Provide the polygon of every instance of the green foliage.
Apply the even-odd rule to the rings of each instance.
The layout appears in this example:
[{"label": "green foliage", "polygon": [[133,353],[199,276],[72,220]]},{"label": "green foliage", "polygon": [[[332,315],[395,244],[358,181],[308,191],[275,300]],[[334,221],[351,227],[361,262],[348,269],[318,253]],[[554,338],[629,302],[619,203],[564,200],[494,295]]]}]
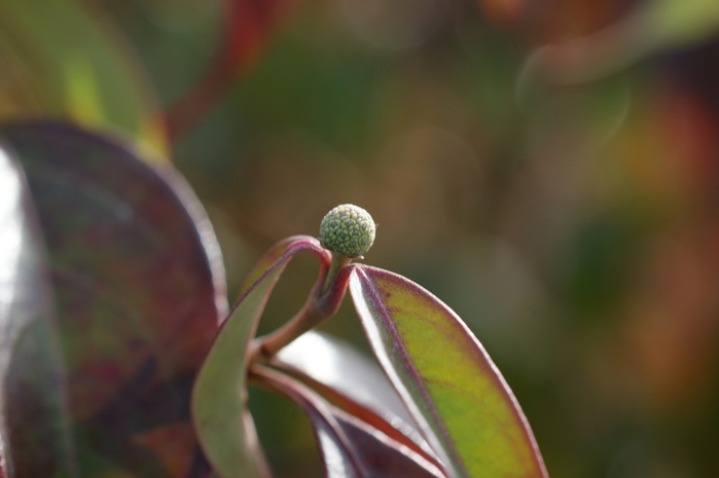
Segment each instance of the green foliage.
[{"label": "green foliage", "polygon": [[545,476],[544,467],[531,431],[511,392],[484,349],[454,312],[427,291],[401,276],[376,268],[358,266],[354,270],[350,285],[350,290],[371,344],[380,362],[402,397],[418,415],[417,420],[435,446],[452,476]]},{"label": "green foliage", "polygon": [[[714,0],[570,2],[412,0],[386,3],[219,0],[37,1],[0,1],[0,432],[1,476],[317,476],[321,465],[329,476],[489,476],[546,474],[536,441],[553,476],[714,476],[719,465],[712,444],[719,441],[717,333],[716,191],[719,186],[718,4]],[[275,238],[314,228],[320,213],[345,200],[368,206],[382,230],[370,260],[428,285],[464,318],[407,278],[356,262],[365,251],[341,248],[350,258],[333,261],[327,237],[292,236],[252,263]],[[234,308],[228,312],[219,242],[223,253]],[[210,221],[182,176],[187,177],[209,212]]]},{"label": "green foliage", "polygon": [[52,0],[45,2],[28,2],[20,0],[11,0],[0,3],[0,64],[11,76],[2,83],[5,87],[0,90],[0,117],[47,116],[65,118],[84,124],[99,126],[116,134],[120,133],[143,147],[151,147],[156,154],[149,159],[166,154],[167,145],[161,129],[160,118],[156,116],[159,107],[146,77],[124,45],[113,40],[113,26],[95,12],[82,6],[81,2]]}]

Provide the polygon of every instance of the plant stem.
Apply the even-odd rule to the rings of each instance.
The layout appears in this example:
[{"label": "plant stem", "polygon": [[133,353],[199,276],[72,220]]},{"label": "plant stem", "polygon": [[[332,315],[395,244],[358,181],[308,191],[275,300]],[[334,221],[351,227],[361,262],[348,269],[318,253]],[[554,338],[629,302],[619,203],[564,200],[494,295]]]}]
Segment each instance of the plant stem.
[{"label": "plant stem", "polygon": [[352,261],[351,259],[333,252],[332,255],[332,260],[330,264],[321,288],[319,292],[320,297],[321,297],[327,294],[335,283],[337,279],[340,270]]},{"label": "plant stem", "polygon": [[311,297],[299,311],[290,320],[270,334],[255,340],[252,346],[252,353],[251,362],[260,359],[266,360],[272,357],[282,348],[288,344],[297,337],[311,328],[323,319],[315,305],[315,300]]},{"label": "plant stem", "polygon": [[334,314],[338,309],[346,289],[349,275],[346,266],[350,263],[351,259],[333,253],[332,261],[325,274],[320,275],[303,307],[287,322],[271,333],[267,335],[254,340],[250,352],[250,363],[260,360],[267,360],[271,358],[282,348],[291,342],[300,335],[316,326],[324,320]]}]

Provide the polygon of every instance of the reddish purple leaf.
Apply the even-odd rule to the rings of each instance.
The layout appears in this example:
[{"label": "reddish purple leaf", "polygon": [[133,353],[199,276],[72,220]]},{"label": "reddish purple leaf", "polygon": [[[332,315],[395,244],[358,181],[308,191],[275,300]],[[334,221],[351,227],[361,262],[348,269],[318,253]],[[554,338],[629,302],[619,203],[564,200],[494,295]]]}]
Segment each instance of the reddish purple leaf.
[{"label": "reddish purple leaf", "polygon": [[[226,312],[221,257],[209,223],[192,192],[174,170],[153,168],[121,144],[68,125],[56,123],[29,123],[4,126],[0,134],[16,153],[26,172],[47,248],[60,340],[67,376],[69,418],[74,426],[74,439],[84,456],[79,459],[80,473],[94,475],[122,471],[146,475],[183,467],[183,475],[201,476],[207,466],[199,450],[189,418],[190,388],[200,364],[217,332],[217,325]],[[153,430],[171,427],[177,432],[164,442],[153,440]]]},{"label": "reddish purple leaf", "polygon": [[249,371],[257,381],[289,397],[303,409],[312,423],[325,468],[326,476],[330,478],[431,477],[445,477],[444,473],[431,462],[367,423],[332,406],[310,389],[286,376],[266,367],[254,367]]}]

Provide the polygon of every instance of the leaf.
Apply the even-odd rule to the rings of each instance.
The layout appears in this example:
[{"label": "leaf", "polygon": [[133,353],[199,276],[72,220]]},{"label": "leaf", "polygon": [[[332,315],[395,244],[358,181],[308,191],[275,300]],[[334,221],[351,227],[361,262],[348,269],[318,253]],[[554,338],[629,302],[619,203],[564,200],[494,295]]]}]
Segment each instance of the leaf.
[{"label": "leaf", "polygon": [[350,278],[350,292],[371,346],[383,368],[450,472],[450,476],[543,477],[547,475],[532,432],[515,398],[499,372],[481,345],[457,315],[429,292],[404,277],[378,268],[355,265]]},{"label": "leaf", "polygon": [[[221,259],[210,225],[194,195],[174,170],[150,167],[124,146],[81,129],[61,123],[39,122],[5,125],[0,132],[22,163],[35,204],[48,253],[47,260],[54,294],[59,340],[67,376],[68,416],[72,426],[74,447],[84,456],[78,458],[78,472],[84,476],[110,473],[161,474],[168,468],[166,449],[177,449],[183,443],[184,456],[191,457],[185,475],[200,476],[206,464],[190,425],[190,387],[227,309]],[[145,440],[152,430],[169,426],[185,427],[192,439],[176,434],[177,440],[160,443]]]},{"label": "leaf", "polygon": [[278,20],[290,10],[294,0],[266,0],[259,2],[252,0],[226,0],[226,9],[224,31],[221,43],[213,61],[202,78],[181,98],[168,109],[165,115],[171,139],[176,139],[182,136],[215,107],[226,93],[235,79],[246,72],[256,62],[257,58],[268,41]]},{"label": "leaf", "polygon": [[376,364],[346,343],[321,332],[311,331],[302,335],[280,351],[276,358],[275,365],[282,365],[303,374],[317,382],[336,390],[377,411],[386,410],[408,423],[413,423],[413,419],[382,371]]},{"label": "leaf", "polygon": [[390,437],[408,447],[428,460],[440,466],[434,453],[417,429],[414,420],[395,390],[377,364],[356,350],[351,345],[324,333],[311,331],[302,335],[281,350],[273,360],[272,365],[293,376],[320,393],[334,405],[375,427]]},{"label": "leaf", "polygon": [[69,429],[65,414],[65,392],[62,382],[63,375],[55,333],[51,288],[45,262],[45,254],[24,175],[19,165],[0,147],[0,330],[0,401],[2,418],[0,432],[0,463],[9,476],[29,477],[40,476],[73,475]]},{"label": "leaf", "polygon": [[193,418],[204,449],[215,471],[224,478],[261,476],[264,472],[261,463],[257,463],[258,446],[247,407],[246,370],[245,362],[250,342],[253,337],[270,293],[290,259],[299,251],[312,251],[326,267],[329,262],[329,252],[322,248],[317,239],[307,236],[293,236],[277,244],[262,258],[249,274],[251,283],[246,286],[234,309],[224,323],[203,365],[194,387],[192,404]]},{"label": "leaf", "polygon": [[373,477],[445,477],[441,470],[418,454],[366,423],[330,405],[308,388],[284,375],[268,368],[255,366],[250,371],[261,383],[286,395],[298,404],[306,413],[312,424],[328,478]]},{"label": "leaf", "polygon": [[153,160],[162,159],[167,147],[162,124],[155,119],[157,102],[139,64],[117,39],[120,35],[108,20],[79,0],[47,0],[40,2],[20,0],[7,0],[0,3],[0,68],[4,73],[0,83],[0,120],[7,120],[50,115],[121,133],[145,146],[150,145],[158,154],[144,159]]}]

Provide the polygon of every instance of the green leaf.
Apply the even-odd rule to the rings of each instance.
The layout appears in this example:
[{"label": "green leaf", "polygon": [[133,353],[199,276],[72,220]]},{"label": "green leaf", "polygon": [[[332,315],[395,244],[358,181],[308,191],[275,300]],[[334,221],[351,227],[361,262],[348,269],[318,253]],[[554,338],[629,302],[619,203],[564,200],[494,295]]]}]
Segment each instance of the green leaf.
[{"label": "green leaf", "polygon": [[[190,420],[190,386],[227,310],[220,253],[208,221],[194,195],[173,169],[151,167],[125,146],[79,128],[62,123],[38,122],[2,126],[0,133],[25,170],[46,246],[58,334],[67,380],[67,414],[78,459],[77,469],[82,476],[98,476],[97,464],[109,473],[127,472],[145,476],[173,471],[184,475],[205,463]],[[32,426],[41,426],[40,418]]]},{"label": "green leaf", "polygon": [[377,268],[357,264],[352,271],[349,287],[354,303],[371,345],[381,365],[453,476],[476,477],[543,477],[547,475],[532,432],[513,394],[482,346],[456,314],[429,292],[404,277]]},{"label": "green leaf", "polygon": [[224,478],[249,478],[263,475],[262,463],[258,463],[259,448],[247,407],[246,360],[250,342],[253,337],[270,293],[290,259],[299,251],[312,251],[326,267],[330,260],[328,251],[324,250],[317,239],[307,236],[293,236],[277,244],[262,258],[249,275],[251,282],[246,286],[234,309],[224,323],[203,365],[194,387],[192,403],[193,419],[203,447],[215,471]]},{"label": "green leaf", "polygon": [[34,210],[24,176],[18,164],[0,146],[0,331],[0,398],[2,418],[0,432],[0,462],[7,476],[73,476],[73,466],[69,427],[65,409],[65,390],[53,311],[51,286],[45,261],[45,253]]}]

